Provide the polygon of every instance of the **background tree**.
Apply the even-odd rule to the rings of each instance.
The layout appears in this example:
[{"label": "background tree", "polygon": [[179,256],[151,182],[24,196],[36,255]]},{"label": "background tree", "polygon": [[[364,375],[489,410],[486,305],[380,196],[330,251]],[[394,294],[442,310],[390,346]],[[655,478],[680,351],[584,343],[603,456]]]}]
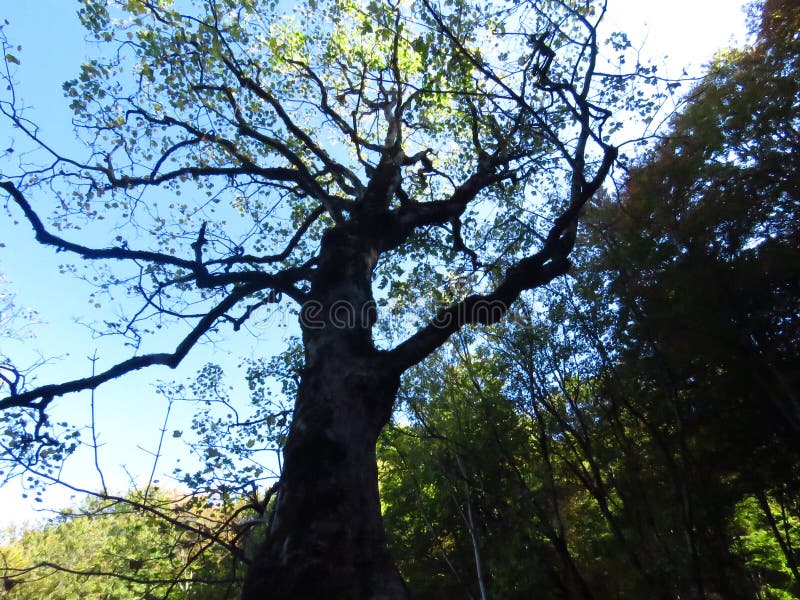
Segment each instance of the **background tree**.
[{"label": "background tree", "polygon": [[[7,289],[7,279],[0,273],[0,338],[7,340],[19,340],[27,338],[33,335],[32,326],[36,321],[36,315],[35,311],[21,307],[17,304],[15,295]],[[11,367],[11,358],[0,351],[0,381],[4,388],[13,389],[21,387],[24,374],[20,369]]]},{"label": "background tree", "polygon": [[[386,508],[392,544],[408,553],[417,548],[425,567],[465,595],[477,596],[471,530],[478,531],[483,583],[496,598],[538,595],[545,575],[554,575],[548,593],[563,598],[720,597],[794,598],[797,594],[798,464],[795,389],[800,270],[797,249],[798,171],[792,158],[798,150],[798,10],[791,2],[758,5],[752,47],[720,54],[663,141],[631,171],[620,197],[601,197],[586,218],[592,243],[574,255],[578,266],[574,282],[552,284],[527,308],[526,316],[438,358],[428,371],[419,371],[410,388],[408,424],[399,419],[385,450],[384,498],[398,498]],[[446,511],[456,491],[468,485],[474,506],[491,506],[489,497],[514,498],[514,511],[475,510],[471,528]],[[436,597],[411,557],[399,565],[421,597]],[[401,477],[405,457],[420,456],[418,477]],[[486,419],[486,395],[507,411]],[[531,528],[542,538],[539,547],[523,543]],[[516,561],[492,561],[511,547]],[[492,542],[492,532],[502,532],[502,541]],[[527,490],[524,501],[511,490]]]},{"label": "background tree", "polygon": [[[605,11],[604,2],[521,2],[495,7],[459,2],[442,7],[426,0],[414,3],[307,2],[288,12],[273,2],[216,0],[195,5],[146,0],[111,2],[84,0],[80,16],[92,35],[111,49],[84,64],[77,78],[64,83],[87,154],[66,156],[48,144],[16,102],[11,68],[19,61],[3,37],[8,92],[0,105],[4,117],[40,149],[3,174],[7,211],[31,225],[38,242],[100,267],[100,294],[129,294],[140,303],[126,318],[105,320],[106,332],[123,334],[136,349],[155,328],[184,322],[182,338],[173,351],[135,354],[86,378],[9,391],[0,408],[28,415],[34,434],[21,438],[34,456],[48,424],[45,413],[52,400],[153,365],[176,366],[201,339],[225,326],[240,329],[260,307],[291,300],[300,312],[304,361],[286,444],[279,493],[267,540],[252,562],[243,597],[405,598],[406,590],[386,550],[377,490],[376,437],[390,416],[402,373],[428,356],[464,325],[496,323],[523,291],[539,287],[567,271],[581,211],[605,180],[618,153],[607,137],[613,129],[611,106],[640,73],[598,75],[598,25]],[[372,332],[377,319],[374,286],[398,297],[418,281],[466,270],[472,277],[452,303],[400,343],[377,347]],[[624,38],[611,38],[617,51],[626,49]],[[628,108],[647,109],[650,98]]]},{"label": "background tree", "polygon": [[78,506],[67,509],[43,527],[14,532],[0,548],[1,570],[7,597],[17,599],[51,598],[55,600],[76,600],[84,598],[147,599],[186,599],[209,600],[231,598],[240,586],[242,565],[224,545],[234,539],[229,535],[213,544],[204,534],[217,528],[219,519],[225,519],[217,506],[201,508],[190,498],[177,498],[153,489],[136,491],[119,501],[90,498]]}]

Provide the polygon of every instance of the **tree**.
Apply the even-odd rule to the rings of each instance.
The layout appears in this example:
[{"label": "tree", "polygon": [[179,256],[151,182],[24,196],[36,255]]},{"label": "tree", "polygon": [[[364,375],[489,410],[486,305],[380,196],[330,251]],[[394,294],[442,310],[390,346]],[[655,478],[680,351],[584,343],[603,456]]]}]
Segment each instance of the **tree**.
[{"label": "tree", "polygon": [[[7,120],[39,148],[40,164],[32,164],[26,153],[0,183],[10,213],[27,221],[39,243],[104,268],[99,293],[128,293],[140,302],[127,319],[107,319],[106,328],[136,344],[157,326],[186,321],[192,325],[173,351],[138,354],[86,378],[10,391],[0,407],[38,415],[31,445],[47,426],[46,410],[55,397],[86,390],[149,365],[176,366],[203,337],[226,326],[240,330],[261,307],[291,301],[298,310],[305,358],[286,444],[278,497],[266,542],[251,564],[243,593],[244,598],[406,598],[405,587],[386,549],[378,496],[375,442],[392,411],[402,373],[432,353],[462,326],[497,323],[521,293],[547,283],[568,271],[580,213],[608,176],[618,152],[609,140],[614,102],[645,111],[651,98],[634,107],[627,99],[628,85],[647,70],[618,75],[600,73],[598,27],[606,8],[601,0],[554,0],[503,4],[354,2],[310,0],[291,12],[267,0],[172,3],[165,0],[85,1],[79,15],[93,36],[113,50],[84,64],[78,77],[64,84],[87,155],[61,155],[16,105],[11,69],[20,61],[3,37],[8,93],[0,107]],[[418,283],[444,281],[450,272],[465,275],[460,294],[402,342],[379,348],[373,336],[379,300],[413,294]],[[613,49],[626,50],[625,36],[611,36]]]},{"label": "tree", "polygon": [[[796,34],[800,13],[795,2],[753,3],[753,46],[720,53],[707,76],[691,93],[686,108],[676,117],[666,138],[632,171],[618,202],[607,200],[587,220],[593,232],[594,267],[608,283],[609,302],[619,307],[616,324],[611,328],[617,364],[615,376],[635,384],[636,395],[651,398],[663,413],[652,413],[675,452],[672,469],[676,496],[683,498],[682,527],[686,535],[686,549],[694,564],[693,589],[701,595],[705,584],[720,584],[731,579],[729,570],[736,560],[726,563],[719,558],[728,551],[724,532],[742,502],[755,499],[769,516],[769,496],[790,497],[797,492],[798,441],[800,406],[796,393],[800,258],[797,251],[800,180],[792,158],[798,153],[798,40]],[[775,537],[783,549],[788,573],[797,559],[781,533]]]},{"label": "tree", "polygon": [[[389,540],[415,598],[545,597],[550,598],[732,597],[795,597],[797,497],[796,470],[799,460],[778,443],[769,451],[784,454],[782,472],[763,461],[757,477],[771,487],[769,495],[741,485],[751,477],[750,445],[730,460],[721,461],[715,444],[728,444],[711,418],[701,415],[679,430],[668,392],[650,386],[651,369],[637,376],[634,358],[626,364],[604,364],[590,346],[597,341],[591,329],[573,324],[586,316],[585,297],[576,306],[563,299],[525,327],[497,327],[485,340],[473,340],[453,353],[439,352],[432,364],[416,369],[401,395],[408,412],[382,434],[379,449],[382,499]],[[740,432],[750,415],[743,413],[731,428]],[[555,325],[554,311],[560,311],[568,327]],[[606,300],[594,309],[609,310]]]},{"label": "tree", "polygon": [[[507,324],[465,347],[457,358],[444,354],[426,370],[416,370],[407,392],[412,412],[386,439],[383,486],[392,543],[408,554],[400,566],[421,597],[437,597],[438,590],[458,589],[452,597],[478,597],[471,546],[480,549],[483,582],[496,597],[532,596],[542,585],[536,578],[549,567],[559,581],[568,582],[570,561],[587,588],[554,585],[548,592],[557,598],[726,597],[790,598],[798,595],[797,521],[798,515],[797,387],[800,260],[798,253],[798,103],[798,7],[791,1],[759,4],[753,46],[721,53],[691,94],[663,140],[631,170],[619,198],[600,198],[585,219],[592,243],[574,255],[576,281],[553,282],[528,309],[533,321]],[[567,549],[560,564],[535,545],[521,543],[530,525],[556,549],[562,539]],[[513,504],[515,511],[496,510],[497,500],[515,498],[513,464],[531,493]],[[474,520],[458,519],[447,507],[471,504]],[[445,580],[433,593],[420,568]],[[402,466],[416,456],[419,466],[411,477]],[[526,569],[505,588],[504,572]],[[487,412],[487,398],[506,412]],[[510,549],[514,560],[492,560]]]},{"label": "tree", "polygon": [[620,205],[608,205],[592,216],[597,244],[606,251],[605,266],[622,305],[625,341],[640,358],[673,370],[657,383],[664,389],[706,385],[708,398],[741,398],[745,408],[754,408],[753,417],[762,421],[764,429],[780,430],[795,446],[800,432],[800,401],[796,393],[798,322],[798,208],[800,204],[800,180],[792,159],[800,150],[797,98],[800,94],[797,29],[800,13],[792,1],[759,3],[754,47],[721,53],[703,82],[692,91],[690,104],[674,121],[671,133],[631,174]]},{"label": "tree", "polygon": [[200,507],[190,498],[173,497],[159,490],[136,490],[126,497],[113,500],[90,498],[78,505],[63,510],[45,525],[14,532],[9,541],[0,545],[0,569],[7,597],[19,600],[45,598],[76,600],[84,598],[113,598],[121,600],[137,600],[145,598],[212,600],[230,598],[239,586],[236,570],[241,567],[224,545],[233,541],[230,536],[213,546],[203,534],[215,528],[221,515],[218,507]]}]

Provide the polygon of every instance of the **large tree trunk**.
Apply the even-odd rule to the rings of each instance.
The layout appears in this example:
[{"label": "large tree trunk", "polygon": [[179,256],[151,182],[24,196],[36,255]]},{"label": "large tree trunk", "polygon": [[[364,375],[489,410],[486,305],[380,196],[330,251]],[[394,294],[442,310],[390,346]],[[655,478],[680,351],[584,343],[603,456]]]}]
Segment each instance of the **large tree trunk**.
[{"label": "large tree trunk", "polygon": [[387,550],[379,502],[375,450],[377,435],[389,416],[386,407],[396,391],[396,382],[388,382],[376,371],[374,362],[344,351],[306,370],[300,386],[291,432],[284,452],[285,460],[275,514],[266,544],[251,567],[243,595],[244,600],[267,599],[402,599],[407,597],[404,585]]},{"label": "large tree trunk", "polygon": [[389,419],[399,385],[399,374],[389,371],[372,343],[371,329],[375,319],[370,283],[374,259],[368,248],[352,246],[353,236],[334,236],[330,230],[323,241],[323,257],[308,303],[301,315],[306,359],[284,455],[284,463],[275,511],[267,540],[250,567],[243,591],[243,600],[337,600],[404,600],[409,596],[387,548],[379,501],[375,447],[379,432]]}]

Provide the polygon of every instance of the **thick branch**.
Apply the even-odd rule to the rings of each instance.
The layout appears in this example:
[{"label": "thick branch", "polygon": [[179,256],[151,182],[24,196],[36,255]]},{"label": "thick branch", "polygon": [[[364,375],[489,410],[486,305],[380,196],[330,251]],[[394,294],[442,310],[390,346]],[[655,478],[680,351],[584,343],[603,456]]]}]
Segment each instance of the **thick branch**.
[{"label": "thick branch", "polygon": [[[533,119],[543,136],[558,149],[562,156],[574,170],[576,167],[574,155],[560,139],[557,129],[550,125],[539,111],[532,107],[520,92],[515,91],[510,85],[473,52],[470,51],[446,23],[439,12],[435,10],[428,0],[423,0],[424,6],[437,25],[440,30],[447,38],[455,50],[463,56],[480,72],[488,79],[500,87],[518,106],[522,110]],[[557,91],[565,84],[553,84],[548,78],[549,85],[539,86],[543,91],[553,92],[553,85]],[[584,97],[575,94],[582,108],[590,106]],[[602,146],[606,147],[594,132],[589,131],[589,135]],[[575,108],[566,102],[567,109],[575,115]],[[590,28],[592,32],[592,40],[594,40],[594,29]],[[592,74],[590,70],[587,74],[591,79]]]},{"label": "thick branch", "polygon": [[566,273],[570,265],[568,257],[574,246],[578,218],[581,210],[598,189],[616,159],[617,153],[615,148],[607,148],[597,176],[589,183],[584,185],[573,198],[568,208],[557,218],[542,247],[537,253],[520,260],[508,269],[505,279],[490,293],[472,295],[440,311],[431,322],[387,354],[391,367],[400,372],[418,363],[438,348],[454,333],[466,325],[491,325],[502,319],[522,292],[545,285],[557,277]]},{"label": "thick branch", "polygon": [[564,256],[550,257],[544,249],[537,254],[522,260],[510,268],[504,280],[492,293],[472,295],[440,311],[430,323],[388,353],[387,358],[392,369],[401,372],[421,361],[437,349],[454,333],[466,325],[490,325],[498,322],[506,315],[511,305],[523,291],[536,288],[545,285],[560,275],[566,273],[570,265],[569,260]]},{"label": "thick branch", "polygon": [[[294,122],[278,99],[262,87],[230,60],[223,56],[222,59],[226,66],[234,75],[242,86],[270,105],[287,128],[304,146],[321,160],[328,170],[338,178],[345,177],[351,182],[356,189],[360,189],[362,185],[360,181],[350,170],[331,158],[327,152],[318,146],[304,130]],[[337,222],[343,222],[343,218],[339,210],[331,206],[331,216]]]},{"label": "thick branch", "polygon": [[[335,216],[348,209],[348,204],[345,199],[332,195],[325,191],[303,160],[283,141],[269,136],[255,129],[243,118],[230,90],[222,86],[204,86],[226,94],[237,118],[237,124],[240,133],[255,140],[276,151],[288,161],[294,168],[278,167],[261,167],[240,151],[235,142],[210,132],[201,130],[184,121],[167,116],[155,117],[141,108],[128,111],[127,116],[136,115],[155,125],[178,127],[195,137],[187,142],[203,141],[216,144],[242,164],[232,167],[186,167],[158,175],[158,170],[166,157],[162,156],[147,176],[135,177],[128,176],[116,177],[112,168],[99,166],[82,168],[103,172],[108,178],[112,188],[127,188],[140,185],[154,185],[188,176],[206,176],[221,175],[232,177],[245,175],[262,177],[275,183],[290,182],[296,183],[306,193],[324,203]],[[174,147],[164,153],[167,155],[173,151]],[[66,160],[54,153],[59,160]]]},{"label": "thick branch", "polygon": [[173,266],[193,271],[196,269],[196,263],[192,261],[178,258],[170,255],[156,252],[132,250],[120,247],[108,248],[92,248],[71,242],[48,232],[38,215],[22,193],[12,182],[0,182],[0,187],[7,191],[21,209],[35,231],[36,240],[42,244],[55,247],[60,251],[68,251],[73,252],[85,258],[98,259],[140,260]]},{"label": "thick branch", "polygon": [[283,261],[288,257],[314,222],[323,214],[325,210],[323,206],[317,206],[306,218],[297,229],[282,252],[272,255],[259,256],[245,255],[223,259],[216,261],[211,261],[209,264],[231,265],[244,263],[249,264],[263,264]]},{"label": "thick branch", "polygon": [[[272,274],[255,271],[211,273],[200,259],[200,247],[195,242],[195,260],[182,259],[168,254],[149,251],[133,250],[121,247],[103,248],[93,248],[74,243],[48,232],[38,215],[19,189],[12,182],[0,182],[0,188],[6,190],[21,209],[34,230],[36,239],[41,244],[55,247],[59,251],[73,252],[86,259],[97,260],[111,259],[120,260],[143,261],[185,269],[191,272],[198,287],[207,289],[238,284],[252,286],[257,289],[272,288],[298,301],[302,301],[302,293],[292,285],[306,276],[303,268],[288,269]],[[300,234],[305,231],[301,225]],[[293,247],[290,242],[289,251]]]},{"label": "thick branch", "polygon": [[514,177],[513,171],[487,172],[480,170],[472,175],[453,192],[448,199],[421,203],[403,203],[401,207],[393,212],[396,226],[395,236],[390,236],[386,238],[383,251],[394,248],[403,243],[414,229],[421,227],[444,225],[461,216],[469,205],[482,191],[495,184]]},{"label": "thick branch", "polygon": [[340,130],[358,145],[379,153],[382,149],[382,146],[368,141],[357,133],[356,129],[350,124],[330,105],[329,98],[328,89],[324,83],[314,71],[305,63],[296,60],[286,59],[288,63],[293,65],[300,69],[314,82],[318,89],[320,96],[320,107],[322,111],[332,119]]},{"label": "thick branch", "polygon": [[42,410],[56,397],[71,393],[95,388],[104,383],[136,370],[151,366],[160,365],[176,368],[196,343],[212,328],[216,321],[222,317],[242,299],[259,290],[259,286],[244,286],[237,288],[203,317],[172,353],[156,353],[133,357],[115,365],[107,370],[92,376],[59,384],[44,385],[29,391],[10,396],[0,400],[0,410],[16,407],[31,407]]}]

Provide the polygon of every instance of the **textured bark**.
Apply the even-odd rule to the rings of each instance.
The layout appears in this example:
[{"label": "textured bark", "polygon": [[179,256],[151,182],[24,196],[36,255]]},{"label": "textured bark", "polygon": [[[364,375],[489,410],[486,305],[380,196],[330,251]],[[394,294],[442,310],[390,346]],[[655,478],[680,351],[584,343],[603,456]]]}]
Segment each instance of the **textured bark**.
[{"label": "textured bark", "polygon": [[387,550],[379,499],[375,446],[380,429],[388,422],[399,385],[399,372],[387,368],[388,360],[372,344],[371,329],[375,319],[370,280],[377,255],[367,234],[345,229],[329,230],[324,236],[321,257],[308,302],[301,317],[306,358],[284,456],[284,465],[274,516],[266,542],[250,567],[243,593],[244,600],[334,599],[361,600],[400,600],[408,598],[406,588]]},{"label": "textured bark", "polygon": [[379,502],[375,445],[378,433],[387,420],[397,384],[377,372],[374,361],[342,351],[305,371],[299,391],[292,428],[285,451],[284,470],[274,518],[268,540],[250,570],[243,596],[244,600],[323,598],[393,600],[407,598],[405,587],[387,550]]}]

